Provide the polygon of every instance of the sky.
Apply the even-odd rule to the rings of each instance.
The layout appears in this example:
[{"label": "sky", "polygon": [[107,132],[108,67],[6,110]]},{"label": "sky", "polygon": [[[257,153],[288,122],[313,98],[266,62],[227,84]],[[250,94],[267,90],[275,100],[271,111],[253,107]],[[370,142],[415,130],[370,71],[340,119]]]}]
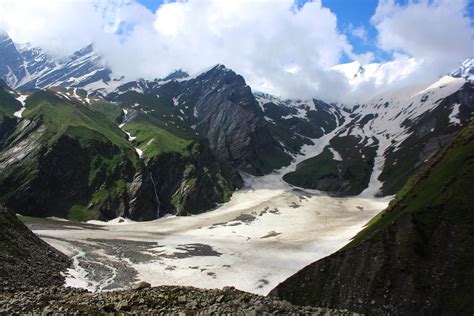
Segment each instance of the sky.
[{"label": "sky", "polygon": [[[377,92],[419,83],[428,83],[456,68],[464,59],[474,57],[473,0],[226,0],[51,0],[47,2],[32,0],[1,0],[0,5],[0,30],[4,30],[17,42],[29,42],[44,49],[52,55],[65,56],[92,42],[117,76],[125,75],[127,79],[164,77],[175,69],[182,69],[192,74],[218,63],[223,64],[242,75],[253,89],[293,98],[319,97],[328,101],[340,102],[370,98]],[[334,69],[335,65],[357,61],[369,70],[362,81],[352,81],[354,67],[347,68],[345,74]],[[380,63],[375,67],[367,64]]]}]

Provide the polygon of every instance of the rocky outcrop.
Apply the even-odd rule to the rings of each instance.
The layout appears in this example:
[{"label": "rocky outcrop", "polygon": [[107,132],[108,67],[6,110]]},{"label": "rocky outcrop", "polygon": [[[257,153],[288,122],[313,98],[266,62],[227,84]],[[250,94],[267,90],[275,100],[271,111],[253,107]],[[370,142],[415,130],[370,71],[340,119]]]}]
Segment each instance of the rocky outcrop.
[{"label": "rocky outcrop", "polygon": [[241,177],[235,169],[216,159],[210,150],[205,141],[193,145],[192,155],[187,156],[177,153],[164,153],[152,159],[148,162],[148,168],[155,184],[161,204],[161,211],[163,214],[170,213],[180,215],[197,214],[213,208],[219,203],[227,202],[235,189],[240,188],[243,184]]},{"label": "rocky outcrop", "polygon": [[472,249],[474,245],[474,213],[472,207],[474,203],[474,155],[474,124],[470,123],[444,150],[439,153],[408,182],[388,208],[369,222],[366,228],[357,235],[352,242],[339,251],[306,267],[280,284],[270,294],[285,299],[295,304],[345,308],[361,313],[406,315],[411,314],[472,314],[474,310],[472,295],[474,291],[474,270]]},{"label": "rocky outcrop", "polygon": [[[44,242],[35,235],[9,210],[0,205],[0,293],[3,291],[24,290],[36,287],[51,286],[56,285],[61,286],[64,282],[64,278],[61,273],[65,271],[69,266],[70,262],[69,258]],[[0,306],[4,306],[1,302]]]}]

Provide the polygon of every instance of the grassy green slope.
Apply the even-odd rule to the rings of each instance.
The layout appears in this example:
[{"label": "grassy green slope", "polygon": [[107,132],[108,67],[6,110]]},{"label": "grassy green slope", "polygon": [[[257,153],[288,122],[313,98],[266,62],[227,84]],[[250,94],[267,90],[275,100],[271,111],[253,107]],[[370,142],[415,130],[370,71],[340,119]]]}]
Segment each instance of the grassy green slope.
[{"label": "grassy green slope", "polygon": [[[31,121],[33,126],[41,126],[42,131],[32,144],[37,150],[18,163],[11,166],[1,177],[7,187],[0,198],[13,208],[18,205],[28,209],[21,201],[21,195],[24,194],[32,199],[54,193],[63,192],[52,197],[50,202],[45,201],[38,211],[30,210],[37,215],[51,215],[66,216],[75,220],[83,220],[115,217],[114,208],[118,208],[118,199],[124,199],[127,193],[127,183],[130,183],[136,170],[141,164],[135,152],[128,142],[127,137],[115,124],[100,113],[93,111],[81,102],[61,97],[50,91],[39,91],[27,99],[27,109],[23,114],[25,121]],[[28,129],[18,128],[7,141],[13,149],[17,145],[15,140],[28,138],[33,132]]]},{"label": "grassy green slope", "polygon": [[[41,117],[43,122],[47,127],[45,136],[53,143],[61,134],[68,131],[70,127],[81,127],[88,130],[97,132],[98,137],[103,137],[109,140],[119,147],[130,148],[125,134],[117,127],[115,123],[109,120],[102,114],[92,110],[81,102],[64,99],[48,91],[40,91],[31,96],[27,101],[27,108],[23,114],[23,118],[32,119]],[[80,140],[85,142],[89,141],[91,134],[84,135],[84,137],[77,133],[74,136]]]},{"label": "grassy green slope", "polygon": [[[0,87],[0,121],[2,117],[7,117],[14,118],[13,113],[17,111],[21,108],[21,103],[14,98],[11,94],[6,91],[5,91],[3,87]],[[1,125],[1,120],[0,123]]]},{"label": "grassy green slope", "polygon": [[465,128],[448,147],[443,150],[404,185],[388,208],[379,214],[369,222],[366,228],[360,232],[346,248],[354,247],[369,238],[377,238],[377,232],[389,225],[405,214],[410,213],[422,223],[427,230],[431,229],[437,224],[434,220],[439,215],[445,220],[455,223],[468,231],[474,236],[474,212],[472,212],[474,204],[474,122],[469,127]]}]

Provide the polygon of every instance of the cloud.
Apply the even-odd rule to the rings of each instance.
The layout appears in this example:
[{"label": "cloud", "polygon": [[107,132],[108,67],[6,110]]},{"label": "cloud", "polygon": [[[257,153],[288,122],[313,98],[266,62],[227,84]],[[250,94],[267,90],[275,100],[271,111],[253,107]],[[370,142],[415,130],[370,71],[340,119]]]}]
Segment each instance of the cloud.
[{"label": "cloud", "polygon": [[363,25],[356,27],[350,23],[347,29],[348,33],[355,37],[356,37],[364,41],[365,43],[368,39],[368,32],[367,30]]},{"label": "cloud", "polygon": [[[151,78],[163,76],[175,69],[182,68],[192,73],[217,63],[222,63],[242,74],[252,86],[258,89],[267,87],[284,95],[306,97],[317,95],[331,96],[322,87],[339,75],[327,74],[324,70],[337,63],[343,54],[354,55],[347,38],[337,30],[337,17],[328,9],[323,7],[320,0],[309,2],[299,9],[295,9],[293,0],[263,1],[240,0],[236,1],[206,0],[193,0],[164,3],[156,12],[151,12],[134,1],[87,1],[67,1],[53,0],[46,5],[33,0],[5,0],[0,3],[0,28],[4,29],[18,42],[29,41],[56,55],[65,55],[93,41],[114,71],[130,78],[142,77]],[[298,69],[292,73],[286,72],[288,68]]]},{"label": "cloud", "polygon": [[436,0],[432,1],[424,0],[411,2],[404,6],[396,4],[393,0],[381,0],[371,21],[378,31],[378,45],[382,50],[398,52],[419,59],[432,66],[439,72],[445,72],[452,69],[465,59],[473,56],[474,50],[474,33],[471,26],[472,22],[467,15],[467,0]]},{"label": "cloud", "polygon": [[[352,101],[354,95],[366,98],[378,90],[380,82],[388,83],[386,79],[375,79],[364,83],[364,89],[356,90],[340,72],[330,70],[345,55],[364,64],[373,61],[373,51],[355,55],[348,39],[337,27],[337,16],[317,0],[306,3],[298,9],[292,0],[242,0],[236,1],[208,0],[167,1],[153,13],[134,0],[86,0],[76,1],[48,0],[48,4],[35,0],[1,0],[0,5],[0,29],[6,30],[16,42],[30,42],[56,55],[66,55],[93,42],[117,76],[125,75],[130,80],[140,77],[150,79],[164,76],[178,68],[193,73],[217,63],[222,63],[243,75],[253,89],[271,92],[287,97],[305,98],[316,97],[331,101]],[[407,60],[416,60],[415,65],[441,63],[442,67],[434,67],[423,78],[434,77],[472,52],[472,32],[467,18],[463,14],[466,3],[460,0],[411,2],[405,6],[400,6],[391,1],[380,1],[372,22],[379,33],[378,44],[381,50],[392,52],[392,65],[405,65]],[[401,71],[407,67],[387,67],[384,76],[391,79],[390,84],[409,79],[411,75]],[[366,29],[359,27],[353,29],[352,35],[366,39]],[[417,65],[412,78],[423,77]]]}]

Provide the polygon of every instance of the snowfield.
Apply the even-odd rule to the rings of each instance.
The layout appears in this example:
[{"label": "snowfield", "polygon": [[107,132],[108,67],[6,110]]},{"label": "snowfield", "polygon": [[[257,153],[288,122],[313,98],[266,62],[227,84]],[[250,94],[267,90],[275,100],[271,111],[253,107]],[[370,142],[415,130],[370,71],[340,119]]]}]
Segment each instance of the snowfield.
[{"label": "snowfield", "polygon": [[315,191],[311,192],[290,186],[281,179],[282,175],[295,169],[298,162],[320,153],[337,130],[317,140],[315,146],[307,146],[291,165],[269,175],[261,177],[245,176],[245,187],[235,193],[230,201],[212,211],[198,215],[186,217],[169,216],[150,222],[133,222],[123,219],[117,219],[108,223],[96,221],[71,227],[66,221],[59,230],[48,227],[34,229],[36,233],[47,242],[75,259],[74,266],[67,275],[67,285],[86,288],[92,290],[109,290],[128,287],[138,280],[148,281],[153,285],[184,285],[205,288],[221,288],[225,286],[233,286],[242,290],[258,294],[266,294],[279,283],[305,266],[336,251],[346,244],[371,218],[387,206],[389,198],[379,199],[368,197],[334,198]]}]

